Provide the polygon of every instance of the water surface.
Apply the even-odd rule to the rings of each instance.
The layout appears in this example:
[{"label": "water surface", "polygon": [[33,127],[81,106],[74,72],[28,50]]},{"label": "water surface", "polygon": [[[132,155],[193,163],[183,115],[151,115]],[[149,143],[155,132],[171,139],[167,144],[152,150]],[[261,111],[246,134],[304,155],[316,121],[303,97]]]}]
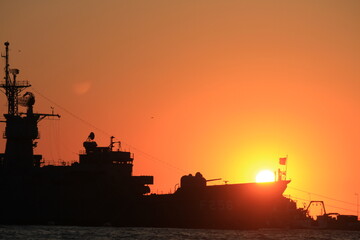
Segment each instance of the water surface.
[{"label": "water surface", "polygon": [[330,230],[286,229],[275,229],[245,230],[219,230],[197,229],[182,229],[160,228],[130,228],[108,227],[89,227],[67,226],[0,226],[0,239],[10,239],[14,240],[19,239],[48,240],[69,239],[87,239],[104,240],[121,239],[125,240],[129,239],[140,240],[181,240],[185,239],[218,240],[248,239],[255,240],[268,240],[272,239],[293,240],[303,239],[309,240],[318,239],[327,240],[360,239],[360,232],[354,231]]}]

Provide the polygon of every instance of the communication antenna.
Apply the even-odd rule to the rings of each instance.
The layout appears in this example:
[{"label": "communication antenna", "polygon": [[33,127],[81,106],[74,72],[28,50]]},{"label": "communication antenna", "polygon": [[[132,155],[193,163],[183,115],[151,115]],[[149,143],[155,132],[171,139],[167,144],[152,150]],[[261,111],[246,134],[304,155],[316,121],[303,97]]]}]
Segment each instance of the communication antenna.
[{"label": "communication antenna", "polygon": [[4,42],[5,48],[5,55],[0,56],[5,58],[5,75],[4,79],[5,81],[0,84],[0,87],[4,89],[8,102],[8,115],[11,116],[17,116],[19,115],[18,110],[18,96],[21,91],[26,88],[31,86],[28,81],[18,81],[16,80],[17,76],[20,72],[19,69],[10,69],[9,66],[9,42]]},{"label": "communication antenna", "polygon": [[121,146],[121,142],[119,141],[114,142],[113,140],[116,138],[113,136],[111,136],[110,139],[110,146],[109,144],[110,151],[112,151],[115,143],[118,143],[118,152],[120,150]]}]

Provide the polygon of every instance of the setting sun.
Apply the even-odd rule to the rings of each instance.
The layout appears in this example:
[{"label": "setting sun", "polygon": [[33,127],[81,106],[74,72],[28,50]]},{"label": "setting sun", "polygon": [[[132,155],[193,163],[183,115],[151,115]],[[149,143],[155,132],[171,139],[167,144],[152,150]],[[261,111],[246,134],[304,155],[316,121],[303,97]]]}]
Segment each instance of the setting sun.
[{"label": "setting sun", "polygon": [[263,170],[259,172],[256,176],[256,182],[260,183],[261,182],[271,182],[275,181],[275,176],[274,172],[273,172],[269,170]]}]

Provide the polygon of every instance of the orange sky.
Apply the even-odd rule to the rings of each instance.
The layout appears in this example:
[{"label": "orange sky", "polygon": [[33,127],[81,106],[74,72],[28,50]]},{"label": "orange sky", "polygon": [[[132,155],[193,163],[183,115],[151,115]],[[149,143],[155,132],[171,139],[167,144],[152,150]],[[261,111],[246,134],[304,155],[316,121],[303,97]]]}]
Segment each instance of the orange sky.
[{"label": "orange sky", "polygon": [[[37,150],[49,162],[73,161],[78,159],[77,155],[90,131],[94,131],[99,145],[108,145],[110,134],[121,140],[125,149],[135,152],[135,174],[155,175],[154,192],[170,192],[182,175],[199,171],[207,178],[222,178],[232,183],[254,181],[256,173],[263,169],[276,169],[279,157],[289,156],[288,176],[293,180],[285,194],[308,200],[324,200],[329,211],[356,214],[356,193],[360,193],[360,126],[360,2],[356,0],[292,1],[240,1],[161,1],[81,0],[73,1],[21,0],[0,1],[0,42],[10,41],[10,63],[21,70],[19,77],[32,83],[37,102],[35,112],[51,113],[51,105],[62,117],[60,121],[43,120],[40,124],[41,137]],[[3,94],[0,108],[1,112],[6,112],[6,100]],[[351,203],[347,204],[324,198],[314,193]],[[346,211],[332,206],[353,210]],[[3,139],[0,148],[5,149]]]}]

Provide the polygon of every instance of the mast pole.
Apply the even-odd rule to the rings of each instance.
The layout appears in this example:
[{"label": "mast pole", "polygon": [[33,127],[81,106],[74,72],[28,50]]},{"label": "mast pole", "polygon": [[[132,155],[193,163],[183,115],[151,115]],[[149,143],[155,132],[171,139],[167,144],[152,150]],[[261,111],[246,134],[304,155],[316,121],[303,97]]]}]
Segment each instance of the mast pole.
[{"label": "mast pole", "polygon": [[10,83],[9,64],[9,47],[10,43],[8,42],[6,42],[4,43],[5,47],[5,84],[5,91],[8,101],[8,114],[13,115],[13,100],[11,88]]},{"label": "mast pole", "polygon": [[8,50],[9,42],[6,42],[4,43],[5,47],[5,52],[6,50],[5,55],[5,76],[6,86],[10,85],[9,84],[9,57]]},{"label": "mast pole", "polygon": [[285,180],[287,180],[287,169],[288,159],[288,155],[286,155],[286,159],[285,172]]},{"label": "mast pole", "polygon": [[357,204],[356,202],[357,210],[357,219],[359,219],[359,194],[357,193],[355,193],[355,195],[357,199]]}]

